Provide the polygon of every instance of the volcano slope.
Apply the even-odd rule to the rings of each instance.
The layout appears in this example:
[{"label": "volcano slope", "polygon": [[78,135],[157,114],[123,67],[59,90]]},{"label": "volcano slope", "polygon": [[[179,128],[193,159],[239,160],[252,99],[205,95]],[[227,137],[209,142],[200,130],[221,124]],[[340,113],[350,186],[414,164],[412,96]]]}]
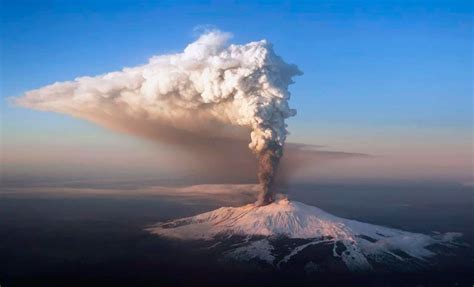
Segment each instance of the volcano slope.
[{"label": "volcano slope", "polygon": [[347,270],[357,272],[377,269],[392,270],[418,270],[432,265],[437,255],[449,253],[451,249],[463,246],[458,240],[462,233],[436,233],[429,235],[409,232],[338,217],[328,213],[316,207],[285,199],[281,199],[264,206],[250,204],[240,207],[224,207],[194,216],[157,224],[146,229],[151,233],[163,237],[187,241],[200,241],[207,242],[210,248],[219,248],[226,259],[241,261],[251,261],[282,269],[300,267],[309,272],[318,271],[334,271]]}]

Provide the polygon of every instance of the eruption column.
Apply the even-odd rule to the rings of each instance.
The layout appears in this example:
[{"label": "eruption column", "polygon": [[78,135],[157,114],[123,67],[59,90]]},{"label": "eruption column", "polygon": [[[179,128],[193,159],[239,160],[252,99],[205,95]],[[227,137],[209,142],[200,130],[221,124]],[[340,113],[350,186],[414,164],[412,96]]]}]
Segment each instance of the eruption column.
[{"label": "eruption column", "polygon": [[257,203],[263,205],[273,200],[272,187],[276,170],[282,154],[287,134],[285,119],[295,115],[296,111],[289,108],[288,102],[290,95],[288,88],[294,76],[302,74],[297,67],[286,63],[274,53],[272,45],[265,40],[239,45],[230,45],[226,43],[232,35],[215,30],[203,34],[180,53],[154,56],[146,64],[92,77],[87,76],[64,82],[59,82],[34,90],[29,91],[15,100],[16,104],[29,108],[62,113],[88,120],[112,129],[140,136],[149,131],[156,133],[152,139],[188,147],[204,138],[225,138],[228,134],[223,133],[228,126],[250,128],[251,132],[250,148],[257,157],[259,167],[258,178],[262,188]]},{"label": "eruption column", "polygon": [[271,142],[268,146],[257,155],[259,167],[258,168],[258,177],[261,188],[261,194],[260,192],[257,202],[258,206],[265,205],[271,203],[274,199],[273,185],[274,179],[279,162],[283,154],[283,147],[277,143]]}]

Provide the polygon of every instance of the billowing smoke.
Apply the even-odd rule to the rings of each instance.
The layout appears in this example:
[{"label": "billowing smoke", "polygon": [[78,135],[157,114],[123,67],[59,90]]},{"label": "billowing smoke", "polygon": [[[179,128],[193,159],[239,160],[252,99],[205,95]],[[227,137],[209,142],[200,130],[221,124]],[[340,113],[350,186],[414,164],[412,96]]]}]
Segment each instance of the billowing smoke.
[{"label": "billowing smoke", "polygon": [[63,113],[89,120],[113,129],[139,135],[151,130],[156,132],[159,140],[174,144],[192,145],[195,140],[212,138],[224,145],[227,141],[218,141],[224,138],[239,138],[236,134],[242,127],[250,130],[250,140],[249,147],[257,157],[259,164],[258,176],[262,191],[257,202],[263,205],[273,200],[272,185],[277,167],[283,152],[283,147],[288,133],[286,128],[285,119],[296,114],[295,110],[289,108],[288,101],[290,97],[288,86],[292,83],[292,77],[301,74],[297,67],[286,63],[274,53],[271,44],[264,40],[243,45],[227,45],[230,34],[217,31],[210,31],[200,36],[198,40],[188,45],[182,53],[154,56],[144,65],[93,77],[80,77],[72,81],[60,82],[27,92],[15,101],[19,105],[35,109]]}]

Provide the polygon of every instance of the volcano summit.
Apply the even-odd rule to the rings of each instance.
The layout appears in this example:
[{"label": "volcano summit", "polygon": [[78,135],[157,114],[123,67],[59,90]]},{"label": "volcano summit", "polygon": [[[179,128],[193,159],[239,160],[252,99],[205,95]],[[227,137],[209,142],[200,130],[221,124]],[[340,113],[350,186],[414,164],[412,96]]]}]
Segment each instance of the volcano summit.
[{"label": "volcano summit", "polygon": [[208,242],[212,248],[220,248],[226,258],[241,261],[255,261],[284,269],[293,259],[299,262],[303,259],[305,269],[333,270],[347,269],[351,271],[365,271],[380,267],[392,269],[402,269],[429,266],[429,259],[459,245],[456,240],[462,234],[450,233],[429,235],[414,233],[337,217],[316,207],[285,199],[281,199],[264,206],[250,204],[240,207],[224,207],[195,216],[158,224],[149,228],[149,232],[167,238]]}]

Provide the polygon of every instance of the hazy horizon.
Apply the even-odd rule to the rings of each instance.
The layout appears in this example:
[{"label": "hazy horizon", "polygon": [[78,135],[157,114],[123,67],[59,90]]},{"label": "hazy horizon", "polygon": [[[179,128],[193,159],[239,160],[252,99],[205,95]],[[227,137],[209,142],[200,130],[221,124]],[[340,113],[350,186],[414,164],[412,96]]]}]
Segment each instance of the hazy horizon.
[{"label": "hazy horizon", "polygon": [[[232,44],[266,39],[273,44],[277,53],[290,63],[296,63],[304,73],[290,88],[292,95],[290,102],[298,111],[298,115],[288,120],[290,134],[287,142],[316,145],[318,150],[351,154],[364,154],[370,157],[332,160],[329,156],[292,175],[294,181],[404,181],[449,182],[472,185],[472,65],[472,48],[469,4],[462,2],[449,4],[441,2],[409,5],[393,14],[397,2],[366,6],[361,4],[341,5],[327,5],[323,2],[313,5],[282,4],[280,16],[271,12],[273,8],[250,3],[240,6],[228,3],[219,8],[226,18],[204,16],[208,8],[193,4],[136,6],[123,3],[113,6],[106,3],[84,6],[84,10],[97,14],[70,14],[76,7],[52,2],[47,6],[32,3],[27,7],[9,2],[3,4],[2,28],[4,35],[2,72],[2,178],[6,181],[21,178],[77,179],[83,177],[138,180],[151,177],[194,178],[202,176],[200,159],[180,148],[108,130],[85,121],[64,115],[25,109],[12,104],[12,99],[30,90],[59,81],[71,80],[79,76],[91,76],[145,63],[150,56],[180,51],[205,29],[216,28],[233,33]],[[259,29],[245,29],[231,19],[246,14],[238,20],[256,25]],[[172,17],[200,10],[176,25]],[[221,181],[238,183],[243,178],[230,174]],[[173,23],[172,29],[152,29],[151,23],[166,25]],[[287,20],[279,25],[267,25],[281,16]],[[110,45],[118,40],[125,30],[127,37],[118,45]],[[145,14],[145,21],[134,21]],[[247,174],[242,182],[252,180]],[[39,45],[35,40],[40,38],[45,39]]]}]

